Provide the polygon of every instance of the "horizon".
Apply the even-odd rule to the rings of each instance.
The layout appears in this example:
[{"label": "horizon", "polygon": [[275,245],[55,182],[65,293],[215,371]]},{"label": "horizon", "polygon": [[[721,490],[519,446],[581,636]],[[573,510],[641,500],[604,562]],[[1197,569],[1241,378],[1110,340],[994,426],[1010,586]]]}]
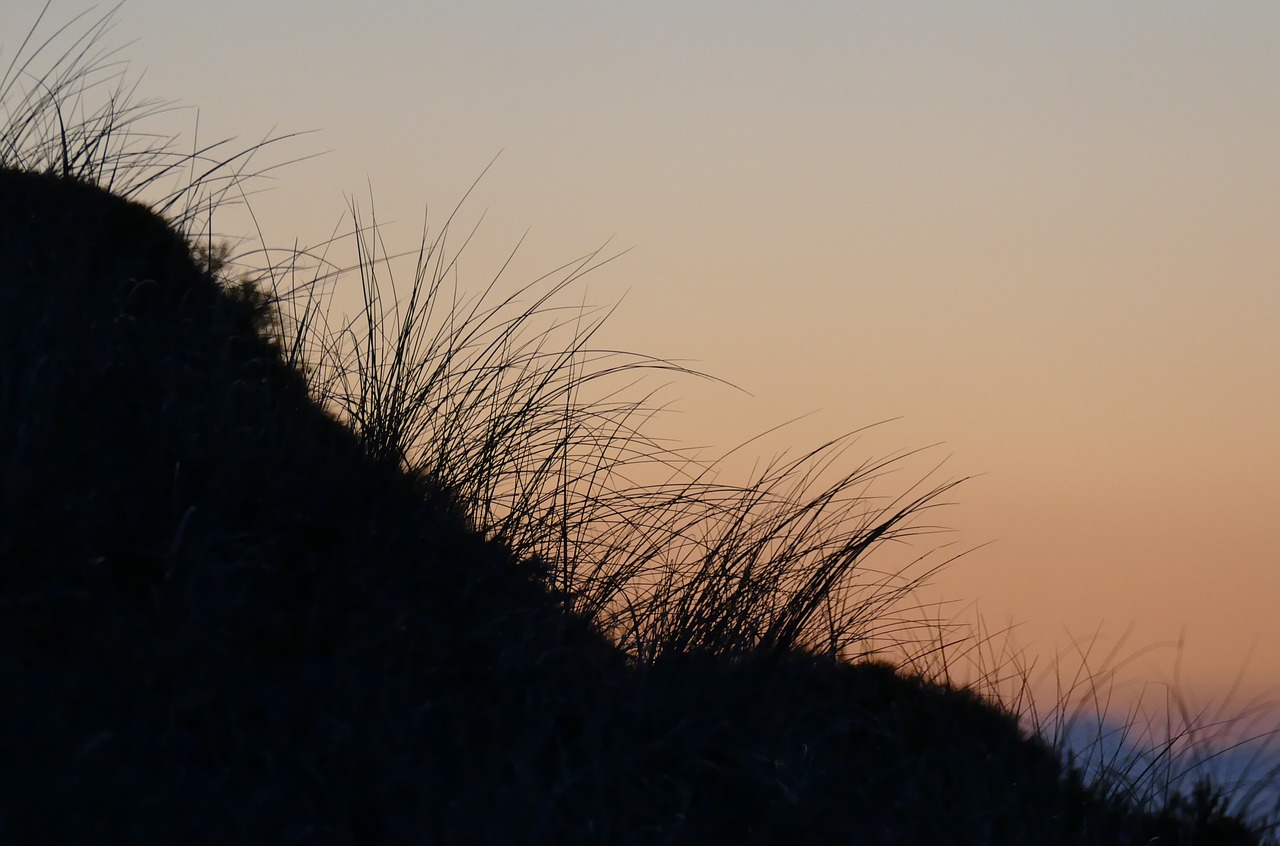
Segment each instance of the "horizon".
[{"label": "horizon", "polygon": [[[1280,139],[1280,110],[1264,111],[1266,85],[1280,70],[1266,33],[1280,34],[1280,10],[1257,3],[1235,20],[1177,3],[1118,11],[1099,4],[977,20],[990,3],[935,27],[901,9],[876,17],[822,6],[823,23],[766,20],[790,12],[746,6],[736,30],[722,30],[712,9],[648,8],[629,21],[585,5],[542,16],[507,4],[395,10],[386,30],[315,11],[291,22],[287,6],[261,11],[253,28],[234,10],[128,0],[103,46],[139,39],[119,54],[145,75],[138,93],[198,105],[200,139],[320,129],[269,154],[270,162],[331,148],[335,152],[281,170],[278,189],[252,197],[268,245],[323,241],[343,215],[344,194],[372,193],[391,248],[414,247],[425,201],[437,225],[497,152],[502,155],[463,209],[463,223],[488,210],[479,238],[464,254],[460,279],[469,292],[485,282],[528,226],[532,230],[507,280],[516,286],[607,241],[631,253],[585,280],[588,302],[606,306],[627,297],[603,331],[604,345],[681,360],[755,394],[687,380],[667,394],[685,414],[662,420],[656,431],[722,452],[775,425],[822,408],[736,459],[739,470],[789,447],[793,454],[881,419],[834,470],[903,450],[943,443],[874,491],[895,496],[945,457],[939,480],[969,476],[936,521],[955,530],[936,539],[965,554],[921,596],[977,604],[992,629],[1011,619],[1029,656],[1045,661],[1104,624],[1103,653],[1133,623],[1132,650],[1185,637],[1180,670],[1184,695],[1222,703],[1252,649],[1238,702],[1278,692],[1280,624],[1271,609],[1280,591],[1280,545],[1271,524],[1280,448],[1273,430],[1280,400],[1271,384],[1280,354],[1274,230],[1280,172],[1267,158]],[[1134,664],[1133,682],[1174,677],[1168,650]],[[26,32],[42,2],[4,11],[5,32]],[[206,37],[202,44],[164,42],[180,21]],[[45,23],[59,26],[83,7],[56,2]],[[765,53],[784,66],[774,74],[751,63]],[[175,114],[175,131],[190,132],[193,113]],[[3,40],[5,65],[21,40]],[[649,74],[656,48],[668,61]],[[421,72],[422,91],[404,76]]]}]

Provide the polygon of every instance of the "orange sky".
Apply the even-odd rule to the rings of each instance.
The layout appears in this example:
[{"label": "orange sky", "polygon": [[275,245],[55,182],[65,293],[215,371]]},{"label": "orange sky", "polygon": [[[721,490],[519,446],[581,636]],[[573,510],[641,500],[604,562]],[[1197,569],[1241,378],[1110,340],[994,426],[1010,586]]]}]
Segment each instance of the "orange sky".
[{"label": "orange sky", "polygon": [[[1280,689],[1280,493],[1280,162],[1280,7],[1272,2],[996,3],[638,3],[380,2],[374,12],[332,2],[219,3],[128,0],[109,39],[145,75],[140,92],[200,106],[200,140],[321,129],[264,155],[263,164],[326,150],[328,155],[279,171],[277,187],[253,200],[269,243],[320,242],[342,218],[346,196],[374,196],[392,246],[414,247],[425,203],[440,221],[494,155],[503,152],[464,210],[464,222],[488,216],[461,269],[481,283],[527,228],[530,236],[509,278],[514,286],[604,243],[632,252],[589,279],[588,300],[607,305],[626,295],[601,343],[685,360],[752,393],[749,397],[711,383],[679,382],[668,395],[682,411],[662,431],[723,449],[797,415],[818,411],[759,447],[765,459],[889,417],[850,452],[849,461],[940,443],[880,491],[895,494],[944,457],[943,478],[973,475],[941,516],[956,550],[984,545],[937,579],[930,595],[976,604],[993,629],[1013,620],[1029,654],[1049,656],[1102,625],[1107,645],[1134,624],[1130,651],[1186,635],[1180,678],[1190,695],[1224,695],[1252,649],[1240,700]],[[6,64],[43,0],[19,0],[0,11]],[[1165,649],[1140,666],[1141,678],[1172,678],[1176,654]],[[59,23],[84,7],[58,0],[50,15]],[[173,114],[175,131],[191,132],[194,111]]]}]

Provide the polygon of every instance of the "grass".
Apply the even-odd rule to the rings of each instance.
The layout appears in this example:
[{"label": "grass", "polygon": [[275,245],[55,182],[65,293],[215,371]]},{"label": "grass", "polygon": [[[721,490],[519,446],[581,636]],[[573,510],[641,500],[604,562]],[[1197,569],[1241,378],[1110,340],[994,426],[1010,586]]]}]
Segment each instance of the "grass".
[{"label": "grass", "polygon": [[[255,156],[284,138],[270,138],[239,152],[219,143],[183,152],[145,128],[168,105],[138,99],[112,52],[98,49],[115,10],[38,35],[42,14],[0,79],[0,432],[4,449],[0,523],[1,671],[13,682],[0,697],[5,760],[23,762],[0,775],[0,839],[17,842],[590,843],[813,842],[906,843],[1273,843],[1273,828],[1244,792],[1228,794],[1211,781],[1185,787],[1174,752],[1209,748],[1194,714],[1153,748],[1129,756],[1109,751],[1099,724],[1099,758],[1062,762],[1070,726],[1100,694],[1097,674],[1071,680],[1054,715],[1035,713],[1027,669],[989,651],[981,692],[950,684],[950,668],[994,642],[908,605],[913,589],[949,559],[880,573],[882,550],[935,530],[927,520],[956,484],[923,482],[887,499],[877,494],[909,452],[838,471],[857,433],[772,463],[741,484],[720,481],[717,467],[644,434],[659,405],[642,377],[707,378],[671,361],[593,347],[608,313],[560,304],[576,282],[608,259],[594,252],[504,296],[501,271],[470,298],[458,284],[453,216],[409,252],[411,285],[400,297],[374,213],[351,206],[352,233],[310,249],[232,253],[214,237],[213,211],[251,196]],[[327,291],[354,277],[364,305],[354,319],[332,316]],[[329,258],[352,243],[352,263]]]}]

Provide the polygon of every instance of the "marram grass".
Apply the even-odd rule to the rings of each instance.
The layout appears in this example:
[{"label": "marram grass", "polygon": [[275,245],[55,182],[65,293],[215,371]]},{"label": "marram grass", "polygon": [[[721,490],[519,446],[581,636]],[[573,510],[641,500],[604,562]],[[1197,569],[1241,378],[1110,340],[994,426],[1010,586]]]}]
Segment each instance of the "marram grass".
[{"label": "marram grass", "polygon": [[[213,211],[250,193],[254,156],[279,138],[237,152],[219,144],[186,153],[146,129],[163,104],[143,100],[99,45],[113,13],[43,32],[38,20],[0,81],[0,673],[0,842],[259,843],[1271,843],[1273,827],[1245,794],[1174,778],[1176,735],[1150,757],[1064,762],[1061,740],[1042,731],[1071,719],[1069,696],[1058,714],[1026,720],[991,694],[1004,667],[989,669],[986,695],[948,684],[947,667],[990,642],[901,607],[934,563],[885,576],[875,564],[881,546],[922,534],[954,484],[920,485],[886,501],[869,495],[902,455],[835,473],[851,442],[840,438],[737,484],[644,434],[654,398],[637,379],[652,370],[700,378],[677,363],[592,347],[604,317],[559,305],[564,292],[602,260],[595,253],[503,298],[496,277],[479,296],[460,296],[449,224],[417,245],[408,296],[388,298],[390,261],[375,222],[352,206],[354,264],[332,267],[322,247],[234,255],[214,237]],[[331,316],[325,292],[348,279],[359,285],[363,308],[352,321]],[[640,468],[669,482],[639,485],[628,480]]]}]

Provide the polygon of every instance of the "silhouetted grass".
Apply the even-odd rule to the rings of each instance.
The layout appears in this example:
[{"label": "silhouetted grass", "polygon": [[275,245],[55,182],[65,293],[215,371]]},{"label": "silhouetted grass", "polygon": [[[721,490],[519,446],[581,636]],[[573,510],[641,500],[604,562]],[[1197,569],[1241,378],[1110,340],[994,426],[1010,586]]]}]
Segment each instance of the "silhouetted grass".
[{"label": "silhouetted grass", "polygon": [[[556,305],[565,290],[602,261],[595,252],[495,301],[501,273],[475,298],[459,295],[450,221],[418,244],[409,294],[386,301],[391,263],[375,222],[353,205],[354,266],[332,266],[324,247],[233,256],[213,238],[212,210],[248,195],[249,163],[268,141],[227,156],[214,144],[187,155],[143,130],[163,105],[140,100],[99,44],[112,15],[25,41],[0,82],[6,124],[0,132],[0,645],[0,760],[0,829],[4,842],[589,843],[1265,843],[1265,822],[1234,810],[1211,782],[1187,792],[1139,758],[1100,767],[1063,765],[1056,737],[1028,735],[1013,710],[947,683],[947,662],[972,644],[967,635],[898,608],[935,566],[922,556],[914,572],[877,573],[870,561],[878,547],[931,530],[922,520],[954,484],[922,485],[882,502],[870,489],[907,454],[865,463],[825,483],[849,438],[770,465],[742,485],[720,482],[716,470],[643,434],[655,396],[633,380],[650,372],[699,377],[679,363],[591,347],[605,315]],[[364,306],[354,320],[330,318],[324,291],[355,276]],[[935,669],[926,677],[867,659],[878,655]],[[60,37],[72,43],[47,69],[32,70]],[[155,211],[124,201],[153,193]],[[669,482],[636,484],[658,467]]]}]

